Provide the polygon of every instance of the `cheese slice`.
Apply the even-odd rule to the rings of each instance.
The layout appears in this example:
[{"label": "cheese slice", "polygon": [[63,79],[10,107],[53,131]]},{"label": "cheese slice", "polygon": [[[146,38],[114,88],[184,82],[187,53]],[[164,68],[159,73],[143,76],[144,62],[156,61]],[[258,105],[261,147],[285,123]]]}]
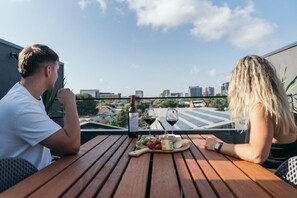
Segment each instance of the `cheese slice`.
[{"label": "cheese slice", "polygon": [[174,150],[173,143],[172,141],[167,139],[165,139],[161,140],[161,142],[162,150],[167,151]]}]

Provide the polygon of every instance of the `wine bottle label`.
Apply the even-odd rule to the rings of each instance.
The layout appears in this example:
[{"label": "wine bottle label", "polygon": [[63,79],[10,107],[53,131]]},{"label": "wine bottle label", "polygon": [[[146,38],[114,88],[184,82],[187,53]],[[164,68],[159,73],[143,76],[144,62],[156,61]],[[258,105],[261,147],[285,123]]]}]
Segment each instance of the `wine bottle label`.
[{"label": "wine bottle label", "polygon": [[129,131],[132,132],[137,132],[138,130],[138,113],[129,113]]}]

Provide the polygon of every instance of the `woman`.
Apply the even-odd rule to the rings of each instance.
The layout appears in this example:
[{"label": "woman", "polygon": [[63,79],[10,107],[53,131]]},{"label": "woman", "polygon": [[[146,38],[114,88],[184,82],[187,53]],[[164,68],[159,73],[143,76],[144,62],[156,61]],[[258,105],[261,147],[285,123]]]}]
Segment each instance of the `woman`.
[{"label": "woman", "polygon": [[234,144],[220,143],[212,138],[206,140],[205,148],[248,161],[261,164],[265,167],[275,169],[284,161],[290,157],[297,155],[297,143],[296,136],[297,128],[292,113],[290,109],[288,100],[282,84],[277,76],[274,68],[270,62],[259,56],[254,55],[242,58],[237,64],[232,73],[228,93],[229,109],[231,114],[231,118],[237,123],[243,123],[248,126],[247,139],[245,144]]}]

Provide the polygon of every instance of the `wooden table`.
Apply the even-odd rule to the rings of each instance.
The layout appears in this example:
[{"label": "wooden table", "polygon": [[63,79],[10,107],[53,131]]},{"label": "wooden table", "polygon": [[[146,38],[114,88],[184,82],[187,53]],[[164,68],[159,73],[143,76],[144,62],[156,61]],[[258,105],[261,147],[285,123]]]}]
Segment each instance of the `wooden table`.
[{"label": "wooden table", "polygon": [[258,165],[229,157],[210,151],[204,149],[204,143],[207,135],[184,135],[181,137],[191,140],[191,145],[189,150],[183,152],[171,154],[148,153],[136,158],[129,157],[128,153],[135,149],[136,139],[129,139],[126,135],[120,136],[113,135],[111,136],[98,136],[81,146],[80,154],[64,157],[56,162],[19,183],[1,194],[0,197],[22,197],[26,196],[35,197],[120,197],[136,198],[141,197],[240,197],[297,197],[297,190],[286,183],[267,170]]}]

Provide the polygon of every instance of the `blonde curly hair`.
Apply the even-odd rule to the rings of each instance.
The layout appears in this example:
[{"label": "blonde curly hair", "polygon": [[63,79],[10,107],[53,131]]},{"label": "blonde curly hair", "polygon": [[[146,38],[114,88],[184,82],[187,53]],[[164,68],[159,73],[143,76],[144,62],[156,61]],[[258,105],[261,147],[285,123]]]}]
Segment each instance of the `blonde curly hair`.
[{"label": "blonde curly hair", "polygon": [[244,121],[247,125],[249,122],[249,111],[259,103],[264,108],[266,116],[272,119],[276,133],[284,133],[282,134],[296,133],[297,129],[291,110],[290,112],[289,102],[283,86],[276,74],[275,69],[271,63],[262,57],[255,55],[251,55],[243,58],[238,62],[232,72],[229,87],[228,94],[229,110],[231,114],[231,118],[237,123]]}]

